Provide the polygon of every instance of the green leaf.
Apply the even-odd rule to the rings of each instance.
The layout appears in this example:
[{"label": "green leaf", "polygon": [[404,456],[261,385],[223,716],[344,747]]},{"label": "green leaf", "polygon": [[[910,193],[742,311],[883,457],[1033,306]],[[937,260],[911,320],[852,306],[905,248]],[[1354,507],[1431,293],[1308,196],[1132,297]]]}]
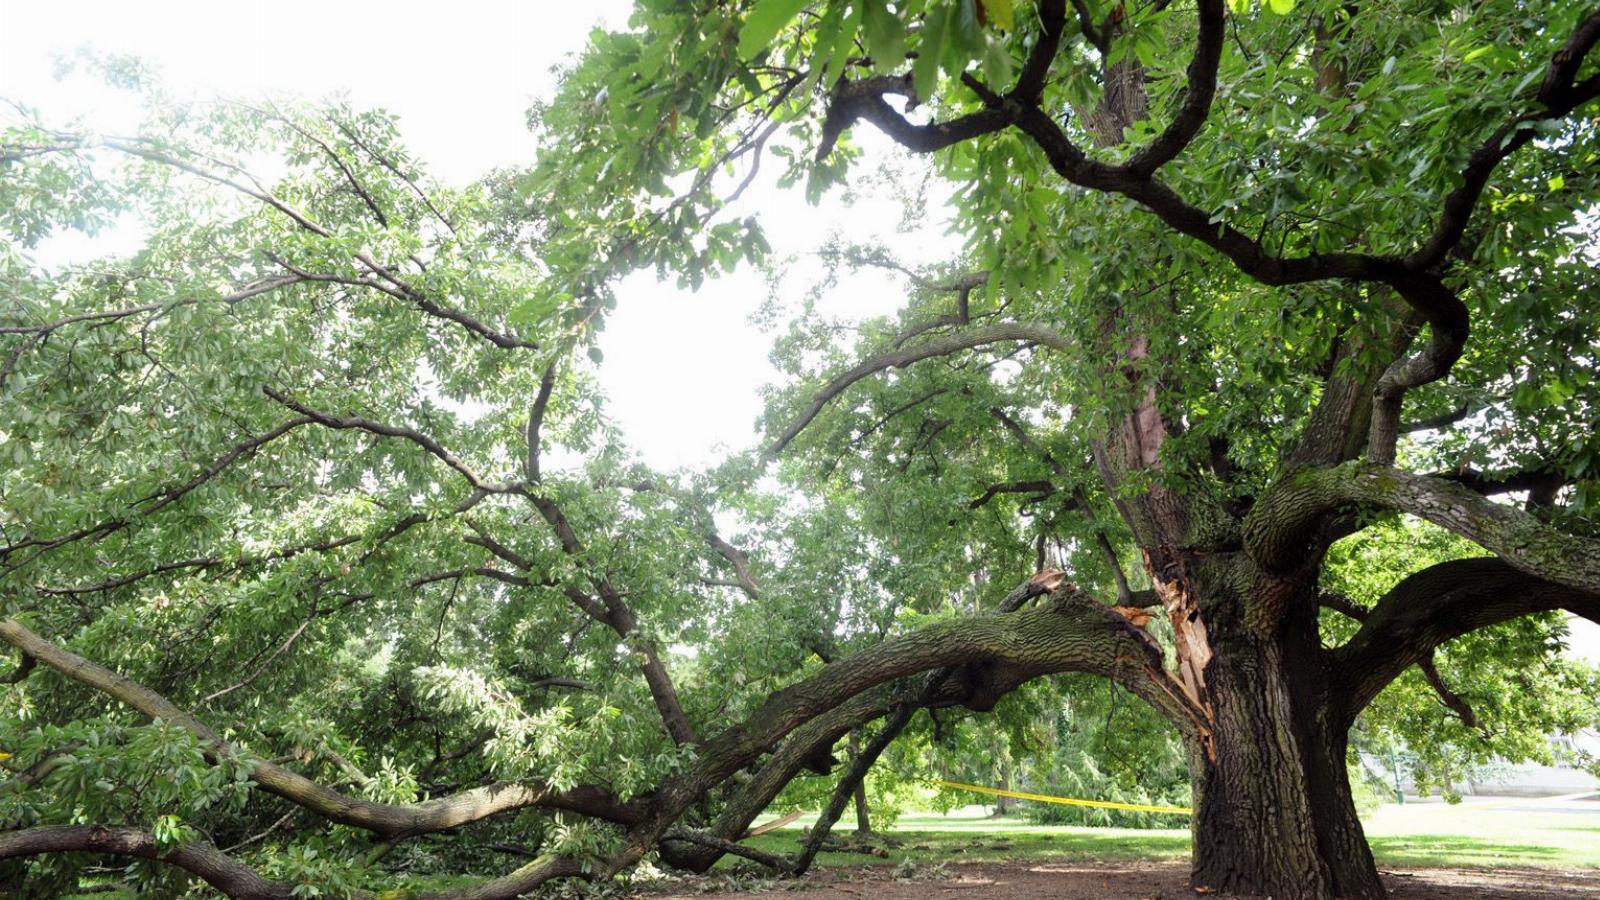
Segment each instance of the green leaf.
[{"label": "green leaf", "polygon": [[850,51],[861,22],[863,12],[861,4],[853,4],[851,11],[842,24],[833,44],[824,83],[831,86],[838,81],[850,56]]},{"label": "green leaf", "polygon": [[905,50],[904,42],[905,30],[898,16],[889,10],[885,0],[867,0],[863,3],[864,29],[868,51],[879,69],[894,67],[903,61]]},{"label": "green leaf", "polygon": [[769,45],[777,35],[806,5],[806,0],[759,0],[747,16],[740,33],[738,52],[741,58],[749,60],[754,57]]},{"label": "green leaf", "polygon": [[977,0],[985,11],[989,24],[998,30],[1008,32],[1013,29],[1014,21],[1014,11],[1012,0]]},{"label": "green leaf", "polygon": [[918,56],[913,66],[913,82],[918,101],[926,102],[931,96],[937,84],[941,60],[950,36],[952,15],[946,6],[929,13],[922,35],[922,40],[918,50]]},{"label": "green leaf", "polygon": [[1559,175],[1555,175],[1548,179],[1547,183],[1551,192],[1558,192],[1563,190],[1565,186],[1565,181],[1563,176]]},{"label": "green leaf", "polygon": [[1286,15],[1294,9],[1295,4],[1295,0],[1269,0],[1269,6],[1272,12],[1278,15]]}]

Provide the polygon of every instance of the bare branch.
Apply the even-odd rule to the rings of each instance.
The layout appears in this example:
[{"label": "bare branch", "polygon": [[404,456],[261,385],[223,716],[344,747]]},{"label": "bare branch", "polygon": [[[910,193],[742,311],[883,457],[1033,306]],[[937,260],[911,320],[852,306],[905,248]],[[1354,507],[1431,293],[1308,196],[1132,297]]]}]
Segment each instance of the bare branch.
[{"label": "bare branch", "polygon": [[1370,610],[1345,594],[1324,590],[1319,593],[1318,602],[1321,607],[1333,610],[1355,621],[1364,622],[1370,614]]},{"label": "bare branch", "polygon": [[896,708],[865,747],[852,759],[848,768],[838,781],[828,803],[812,828],[793,866],[796,872],[803,873],[808,870],[827,838],[832,827],[854,795],[857,788],[881,755],[906,727],[920,707],[909,703]]},{"label": "bare branch", "polygon": [[[640,669],[667,732],[678,745],[687,745],[699,742],[692,724],[684,712],[674,684],[654,644],[639,634],[637,617],[618,589],[602,575],[590,578],[599,596],[599,602],[575,586],[567,585],[564,592],[575,605],[594,620],[606,625],[631,644],[641,657]],[[587,557],[585,547],[559,505],[548,495],[523,491],[524,495],[554,532],[565,555],[581,560]]]},{"label": "bare branch", "polygon": [[1403,423],[1400,428],[1400,433],[1407,434],[1445,429],[1468,417],[1481,409],[1470,404],[1461,404],[1448,412],[1438,415]]},{"label": "bare branch", "polygon": [[456,229],[452,222],[440,212],[426,193],[417,184],[413,178],[403,173],[393,161],[363,141],[358,133],[344,122],[330,115],[329,121],[338,129],[355,145],[365,151],[381,165],[408,186],[436,219],[444,225],[454,236]]},{"label": "bare branch", "polygon": [[1480,726],[1476,713],[1464,699],[1448,687],[1438,670],[1434,660],[1434,654],[1430,651],[1428,657],[1417,663],[1426,680],[1444,705],[1454,713],[1464,726],[1478,730]]},{"label": "bare branch", "polygon": [[545,369],[534,401],[530,409],[529,418],[525,431],[526,449],[525,478],[529,484],[537,484],[541,481],[540,464],[540,445],[542,424],[555,381],[556,363],[552,361]]},{"label": "bare branch", "polygon": [[714,531],[707,534],[707,542],[734,568],[737,578],[737,585],[752,599],[759,599],[760,587],[750,573],[748,554],[729,543]]},{"label": "bare branch", "polygon": [[[1445,706],[1455,713],[1463,724],[1471,728],[1479,728],[1477,716],[1468,703],[1446,685],[1435,664],[1434,651],[1430,649],[1425,657],[1419,660],[1416,664],[1431,687]],[[1325,608],[1332,609],[1358,622],[1367,622],[1372,611],[1347,596],[1335,592],[1323,591],[1319,596],[1319,604]]]},{"label": "bare branch", "polygon": [[769,457],[775,457],[836,397],[858,381],[890,368],[902,368],[926,359],[947,355],[999,342],[1020,341],[1061,349],[1071,346],[1070,341],[1058,332],[1042,326],[1025,323],[1002,323],[945,336],[928,342],[871,357],[825,384],[806,408],[785,430],[767,451]]},{"label": "bare branch", "polygon": [[698,844],[754,861],[783,874],[791,874],[795,869],[793,865],[781,857],[712,835],[691,831],[678,830],[667,833],[660,839],[664,842],[680,842]]},{"label": "bare branch", "polygon": [[1130,159],[1123,168],[1137,176],[1147,177],[1175,157],[1192,142],[1208,118],[1216,89],[1216,79],[1224,38],[1225,0],[1198,0],[1196,5],[1199,25],[1195,51],[1186,73],[1187,86],[1181,108],[1165,130]]},{"label": "bare branch", "polygon": [[362,201],[380,227],[389,228],[389,220],[371,193],[346,164],[342,157],[323,140],[287,117],[274,110],[266,114],[317,146],[339,171],[352,190]]},{"label": "bare branch", "polygon": [[[1072,0],[1072,5],[1076,14],[1080,30],[1085,39],[1097,50],[1103,55],[1108,54],[1111,48],[1105,32],[1100,25],[1095,24],[1092,13],[1085,0]],[[1046,16],[1047,4],[1041,3],[1041,15]],[[1049,18],[1045,19],[1048,28]]]},{"label": "bare branch", "polygon": [[337,416],[315,410],[269,386],[263,386],[263,392],[277,402],[300,413],[309,421],[331,428],[345,430],[354,429],[385,437],[402,438],[418,445],[462,476],[474,489],[492,494],[521,494],[526,490],[520,485],[511,483],[489,482],[481,478],[461,460],[428,435],[407,427],[386,425],[355,416]]},{"label": "bare branch", "polygon": [[950,121],[921,125],[913,124],[885,100],[885,96],[894,95],[916,99],[909,76],[878,75],[856,80],[843,80],[835,87],[824,121],[816,158],[821,161],[831,154],[839,136],[858,120],[866,119],[899,143],[917,152],[927,153],[986,134],[1000,131],[1011,124],[1009,115],[1000,110],[987,108]]},{"label": "bare branch", "polygon": [[881,250],[853,250],[841,254],[852,264],[858,266],[869,266],[896,272],[904,276],[914,285],[923,290],[940,293],[966,292],[985,285],[991,275],[986,271],[968,272],[943,281],[937,281],[900,263]]},{"label": "bare branch", "polygon": [[1057,489],[1053,483],[1043,480],[1032,480],[990,484],[982,494],[968,503],[970,509],[979,509],[997,496],[1006,493],[1028,493],[1038,495],[1035,499],[1040,499],[1056,493]]}]

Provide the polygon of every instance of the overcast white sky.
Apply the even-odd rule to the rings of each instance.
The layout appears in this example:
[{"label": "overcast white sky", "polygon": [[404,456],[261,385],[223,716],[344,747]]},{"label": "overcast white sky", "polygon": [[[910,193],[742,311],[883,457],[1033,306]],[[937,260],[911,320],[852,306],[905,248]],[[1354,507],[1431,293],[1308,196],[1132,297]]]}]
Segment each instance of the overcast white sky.
[{"label": "overcast white sky", "polygon": [[[313,99],[345,91],[356,106],[384,107],[398,114],[409,145],[439,177],[460,184],[498,166],[528,164],[536,150],[523,122],[529,100],[553,90],[552,67],[581,48],[590,29],[603,22],[624,24],[628,0],[567,3],[461,0],[446,4],[328,0],[276,0],[270,3],[102,0],[0,0],[0,97],[18,100],[61,122],[76,115],[111,131],[127,120],[117,94],[96,88],[85,78],[56,82],[54,56],[84,47],[138,56],[157,65],[170,86],[202,97],[288,94]],[[726,451],[753,445],[760,386],[774,378],[766,357],[768,338],[746,322],[768,291],[762,278],[743,270],[690,296],[645,274],[627,279],[601,344],[608,360],[601,373],[610,412],[648,463],[661,468],[712,463]],[[768,211],[769,235],[779,253],[804,253],[832,229],[858,240],[884,239],[908,260],[928,262],[954,250],[935,224],[915,236],[895,236],[899,207],[887,201],[810,209],[789,192],[776,192],[767,181],[748,192],[743,203]],[[901,302],[897,284],[886,277],[861,277],[829,297],[828,312],[865,316],[890,312]],[[1575,642],[1589,660],[1600,663],[1600,627],[1579,620]]]},{"label": "overcast white sky", "polygon": [[[56,57],[83,48],[135,55],[154,64],[169,87],[196,97],[290,95],[314,99],[345,92],[357,107],[383,107],[397,114],[408,145],[443,180],[464,184],[495,167],[531,164],[536,148],[524,125],[529,100],[554,90],[551,68],[578,51],[597,23],[626,24],[627,0],[568,3],[461,0],[448,4],[283,0],[271,3],[0,0],[0,95],[38,109],[53,123],[80,116],[101,130],[131,129],[124,95],[95,86],[92,76],[55,79]],[[761,385],[775,378],[766,356],[770,339],[746,322],[768,293],[763,277],[741,270],[691,296],[646,274],[631,277],[621,285],[619,306],[602,335],[607,408],[648,463],[661,468],[709,464],[728,451],[753,445]],[[954,251],[949,241],[894,235],[900,208],[890,201],[859,203],[847,211],[834,202],[813,210],[792,191],[778,192],[767,178],[747,192],[734,216],[764,210],[773,247],[783,254],[805,254],[833,230],[857,240],[887,239],[914,261]],[[830,311],[863,317],[893,311],[902,296],[894,280],[868,274],[829,298]],[[779,168],[769,160],[763,174],[773,177]],[[776,227],[801,221],[805,228]]]}]

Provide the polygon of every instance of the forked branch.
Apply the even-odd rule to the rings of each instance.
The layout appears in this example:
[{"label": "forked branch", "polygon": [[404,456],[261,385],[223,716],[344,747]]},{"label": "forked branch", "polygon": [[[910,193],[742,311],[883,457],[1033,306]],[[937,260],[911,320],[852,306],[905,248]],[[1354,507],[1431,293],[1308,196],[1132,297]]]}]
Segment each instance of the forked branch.
[{"label": "forked branch", "polygon": [[[1466,633],[1524,615],[1561,608],[1600,623],[1600,592],[1586,591],[1530,575],[1497,558],[1474,558],[1440,563],[1405,578],[1372,608],[1355,637],[1332,652],[1336,683],[1343,692],[1343,715],[1351,721],[1380,691],[1410,665],[1430,663],[1435,648]],[[1462,718],[1466,722],[1472,711],[1468,708]]]},{"label": "forked branch", "polygon": [[1434,477],[1354,461],[1333,468],[1301,470],[1266,491],[1244,521],[1245,546],[1251,557],[1268,571],[1291,572],[1314,539],[1314,532],[1327,516],[1343,506],[1410,513],[1453,532],[1501,556],[1510,565],[1530,575],[1582,591],[1600,593],[1600,541],[1564,532],[1519,509],[1495,502],[1462,485]]}]

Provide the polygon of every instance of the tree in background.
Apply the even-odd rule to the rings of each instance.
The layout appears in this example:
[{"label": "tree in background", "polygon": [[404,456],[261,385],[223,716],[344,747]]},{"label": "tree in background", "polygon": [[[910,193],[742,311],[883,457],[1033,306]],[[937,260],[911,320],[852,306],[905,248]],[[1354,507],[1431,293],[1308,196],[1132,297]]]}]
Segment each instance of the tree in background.
[{"label": "tree in background", "polygon": [[[787,871],[807,866],[738,845],[751,820],[803,770],[832,771],[840,739],[866,728],[812,836],[819,841],[870,765],[926,710],[990,711],[1028,681],[1066,671],[1103,676],[1161,717],[1181,741],[1193,798],[1195,885],[1302,898],[1382,896],[1346,775],[1351,731],[1400,678],[1399,709],[1426,690],[1498,753],[1531,754],[1545,728],[1593,720],[1591,672],[1529,669],[1561,643],[1560,609],[1600,621],[1600,545],[1595,537],[1596,245],[1585,216],[1595,194],[1598,10],[1557,3],[1181,3],[775,0],[727,4],[647,1],[624,33],[600,34],[535,119],[545,148],[533,166],[454,191],[430,183],[383,116],[344,108],[176,107],[147,85],[147,125],[120,137],[39,122],[7,132],[0,150],[5,296],[0,353],[0,636],[12,647],[0,848],[9,878],[43,894],[75,883],[86,850],[160,862],[129,873],[148,891],[187,872],[238,898],[433,886],[450,897],[513,897],[554,878],[614,876],[646,856],[698,871],[732,851]],[[765,251],[760,219],[726,214],[770,155],[814,195],[860,178],[864,126],[930,162],[966,251],[946,266],[902,272],[910,295],[899,320],[868,323],[851,348],[813,314],[792,320],[774,356],[797,380],[771,397],[767,452],[704,472],[652,473],[629,457],[594,400],[595,345],[618,274],[651,266],[690,285]],[[139,253],[56,271],[40,267],[26,250],[52,231],[134,219],[148,232]],[[462,886],[412,882],[395,873],[481,871],[487,852],[531,856],[519,869]],[[1366,550],[1414,540],[1402,514],[1450,531],[1427,555]],[[841,270],[902,264],[873,247],[833,246]]]}]

